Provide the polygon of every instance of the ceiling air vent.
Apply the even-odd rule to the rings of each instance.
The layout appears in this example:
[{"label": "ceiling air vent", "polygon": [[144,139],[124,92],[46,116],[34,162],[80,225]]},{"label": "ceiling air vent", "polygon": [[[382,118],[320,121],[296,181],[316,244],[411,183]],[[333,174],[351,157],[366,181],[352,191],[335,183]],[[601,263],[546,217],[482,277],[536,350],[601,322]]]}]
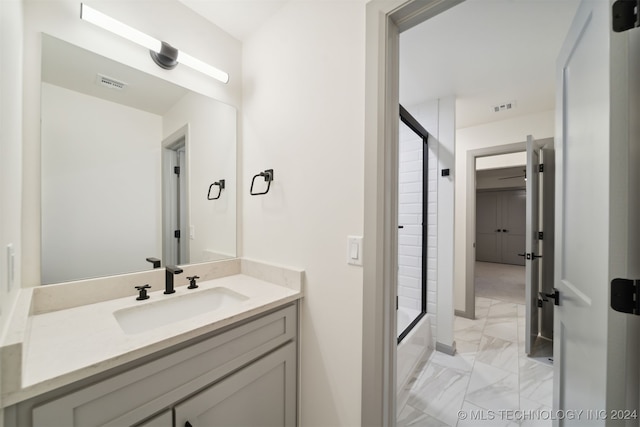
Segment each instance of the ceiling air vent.
[{"label": "ceiling air vent", "polygon": [[99,74],[97,76],[97,83],[98,85],[106,87],[117,90],[123,90],[128,85],[125,83],[106,76]]},{"label": "ceiling air vent", "polygon": [[494,113],[497,113],[514,109],[516,106],[516,101],[508,101],[510,102],[506,102],[492,106],[491,109]]}]

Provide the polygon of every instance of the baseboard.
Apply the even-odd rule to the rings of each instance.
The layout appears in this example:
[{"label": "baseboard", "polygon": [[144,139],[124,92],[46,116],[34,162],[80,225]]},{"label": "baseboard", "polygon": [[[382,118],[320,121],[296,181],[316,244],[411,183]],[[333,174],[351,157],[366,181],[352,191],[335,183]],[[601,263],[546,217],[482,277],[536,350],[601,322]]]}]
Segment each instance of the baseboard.
[{"label": "baseboard", "polygon": [[455,341],[453,341],[451,346],[444,344],[440,342],[436,342],[436,351],[438,351],[452,356],[455,354],[456,350],[456,345]]},{"label": "baseboard", "polygon": [[467,312],[466,311],[458,310],[456,309],[454,312],[455,316],[461,317],[473,320],[475,320],[474,317],[469,316]]}]

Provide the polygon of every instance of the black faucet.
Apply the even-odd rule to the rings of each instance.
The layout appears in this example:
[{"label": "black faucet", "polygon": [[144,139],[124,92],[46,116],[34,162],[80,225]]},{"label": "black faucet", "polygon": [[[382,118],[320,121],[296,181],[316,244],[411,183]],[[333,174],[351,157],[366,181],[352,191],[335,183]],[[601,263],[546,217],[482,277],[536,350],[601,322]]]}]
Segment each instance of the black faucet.
[{"label": "black faucet", "polygon": [[186,279],[188,279],[190,283],[187,289],[194,289],[198,288],[198,285],[196,283],[196,279],[199,279],[200,277],[196,275],[197,276],[186,277]]},{"label": "black faucet", "polygon": [[139,296],[135,299],[138,300],[144,300],[149,299],[149,297],[146,290],[151,288],[151,286],[147,284],[145,285],[139,286],[135,286],[135,289],[139,291]]},{"label": "black faucet", "polygon": [[152,264],[154,269],[160,268],[161,266],[161,260],[157,258],[151,257],[145,259]]},{"label": "black faucet", "polygon": [[183,272],[183,270],[176,266],[166,266],[165,269],[166,277],[165,288],[164,294],[171,294],[175,292],[174,287],[174,276]]}]

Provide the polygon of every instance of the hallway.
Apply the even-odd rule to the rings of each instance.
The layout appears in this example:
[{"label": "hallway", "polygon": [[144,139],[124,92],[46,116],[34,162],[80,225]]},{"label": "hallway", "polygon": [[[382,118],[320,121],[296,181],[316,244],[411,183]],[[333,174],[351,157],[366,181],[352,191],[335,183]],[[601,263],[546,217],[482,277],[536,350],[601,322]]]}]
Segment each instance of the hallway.
[{"label": "hallway", "polygon": [[[476,321],[456,316],[454,325],[457,353],[453,356],[434,351],[425,366],[409,384],[411,388],[406,406],[399,408],[398,426],[418,426],[422,427],[441,426],[551,426],[551,421],[526,420],[519,422],[523,415],[531,416],[532,412],[540,410],[541,415],[545,416],[552,407],[553,368],[546,357],[536,360],[526,357],[524,351],[524,305],[481,297],[476,297]],[[485,422],[478,419],[471,420],[472,413],[484,416]],[[548,353],[548,349],[542,349],[541,353]],[[519,410],[524,412],[499,412]],[[462,420],[465,415],[468,419]]]}]

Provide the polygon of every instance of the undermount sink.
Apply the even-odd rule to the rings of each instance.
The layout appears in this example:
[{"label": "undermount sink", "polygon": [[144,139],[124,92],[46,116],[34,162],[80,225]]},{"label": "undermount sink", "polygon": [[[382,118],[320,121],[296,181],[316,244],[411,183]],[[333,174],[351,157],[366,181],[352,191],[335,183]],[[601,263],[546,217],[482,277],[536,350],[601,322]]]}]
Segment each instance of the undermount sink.
[{"label": "undermount sink", "polygon": [[134,334],[150,330],[197,316],[201,314],[215,311],[224,308],[233,307],[248,299],[248,297],[224,287],[217,287],[212,289],[196,291],[189,294],[177,296],[167,296],[163,295],[159,297],[165,299],[123,309],[114,312],[115,317],[123,331],[128,334]]}]

